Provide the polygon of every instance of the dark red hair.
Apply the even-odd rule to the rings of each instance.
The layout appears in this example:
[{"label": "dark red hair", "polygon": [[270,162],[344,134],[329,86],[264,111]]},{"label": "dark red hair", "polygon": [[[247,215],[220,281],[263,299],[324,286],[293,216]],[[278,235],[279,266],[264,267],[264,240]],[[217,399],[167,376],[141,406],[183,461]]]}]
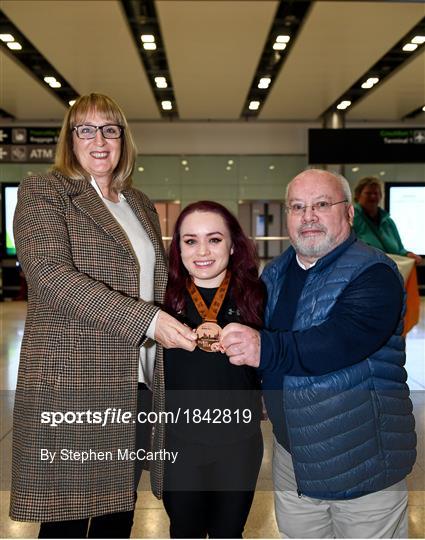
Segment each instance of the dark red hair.
[{"label": "dark red hair", "polygon": [[229,231],[233,246],[233,253],[230,257],[228,267],[232,275],[229,290],[230,294],[240,313],[241,322],[256,327],[260,327],[262,323],[264,296],[264,287],[258,276],[259,261],[254,244],[244,233],[237,219],[227,208],[213,201],[200,201],[191,204],[184,208],[177,219],[169,251],[169,275],[167,288],[164,301],[166,308],[175,313],[185,310],[185,300],[186,282],[189,275],[182,262],[180,250],[180,231],[183,220],[190,214],[194,212],[211,212],[220,215],[223,219]]}]

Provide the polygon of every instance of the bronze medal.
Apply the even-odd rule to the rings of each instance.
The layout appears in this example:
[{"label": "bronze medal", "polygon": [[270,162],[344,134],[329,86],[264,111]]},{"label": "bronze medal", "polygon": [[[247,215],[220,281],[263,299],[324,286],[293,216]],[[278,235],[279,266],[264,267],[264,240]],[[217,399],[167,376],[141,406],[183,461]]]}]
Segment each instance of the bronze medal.
[{"label": "bronze medal", "polygon": [[196,328],[196,333],[198,337],[197,346],[202,350],[206,352],[219,352],[219,344],[221,332],[221,328],[217,323],[217,316],[226,295],[230,281],[231,273],[227,271],[224,279],[214,296],[211,306],[208,308],[201,296],[194,282],[190,279],[187,283],[187,287],[195,306],[204,321]]},{"label": "bronze medal", "polygon": [[197,327],[196,331],[197,337],[198,335],[197,345],[200,349],[206,352],[219,352],[219,343],[221,332],[221,327],[217,324],[213,322],[206,321]]}]

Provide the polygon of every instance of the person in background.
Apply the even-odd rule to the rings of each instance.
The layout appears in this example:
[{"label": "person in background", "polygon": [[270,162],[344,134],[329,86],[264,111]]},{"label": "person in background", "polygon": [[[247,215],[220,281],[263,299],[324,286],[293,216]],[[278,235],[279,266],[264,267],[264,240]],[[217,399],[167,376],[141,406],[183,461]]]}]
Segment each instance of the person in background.
[{"label": "person in background", "polygon": [[364,242],[387,253],[405,256],[412,258],[418,265],[423,259],[418,255],[405,249],[398,232],[396,225],[390,216],[388,212],[379,207],[382,197],[382,185],[379,179],[372,176],[362,178],[358,181],[354,189],[355,213],[353,226],[358,238]]},{"label": "person in background", "polygon": [[[52,173],[25,178],[20,186],[14,224],[17,253],[28,283],[28,310],[21,352],[14,410],[12,481],[10,514],[12,519],[23,521],[41,521],[40,538],[89,537],[117,538],[130,537],[136,490],[141,472],[140,463],[130,459],[118,459],[117,451],[150,450],[150,430],[147,424],[112,419],[125,412],[135,419],[138,412],[150,412],[153,400],[157,413],[164,408],[162,347],[195,348],[191,330],[160,309],[165,290],[167,271],[157,211],[146,195],[130,186],[136,151],[123,111],[110,97],[94,93],[79,98],[66,114],[57,146],[55,162]],[[155,462],[150,470],[153,491],[159,496],[162,489],[162,462]],[[153,449],[162,449],[163,425],[155,425]]]},{"label": "person in background", "polygon": [[395,264],[382,252],[359,241],[351,230],[354,213],[349,185],[345,178],[327,171],[312,169],[301,173],[289,183],[286,196],[287,226],[292,246],[265,268],[261,276],[267,286],[267,304],[263,330],[259,331],[237,323],[230,324],[223,329],[221,343],[233,364],[257,367],[262,378],[263,391],[274,434],[273,473],[276,517],[281,535],[292,538],[407,538],[407,490],[405,478],[412,468],[416,458],[416,438],[405,365],[405,342],[402,334],[403,284]]},{"label": "person in background", "polygon": [[236,218],[223,206],[210,200],[192,203],[184,209],[177,220],[169,252],[169,278],[164,304],[170,312],[192,328],[197,328],[198,346],[193,352],[177,348],[165,351],[164,362],[167,410],[176,414],[180,410],[180,422],[167,423],[166,449],[179,453],[175,463],[167,462],[165,468],[164,505],[170,519],[170,536],[176,538],[241,538],[252,502],[263,453],[263,446],[260,425],[262,411],[259,380],[255,369],[248,366],[233,366],[220,351],[218,342],[221,329],[231,322],[238,321],[257,329],[262,325],[264,287],[258,277],[258,263],[253,243],[244,234]]}]

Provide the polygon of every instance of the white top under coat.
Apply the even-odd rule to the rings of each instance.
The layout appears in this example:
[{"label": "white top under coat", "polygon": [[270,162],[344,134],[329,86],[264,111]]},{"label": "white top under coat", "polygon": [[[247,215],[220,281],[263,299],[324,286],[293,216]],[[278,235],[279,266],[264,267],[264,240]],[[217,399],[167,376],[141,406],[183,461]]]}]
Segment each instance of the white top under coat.
[{"label": "white top under coat", "polygon": [[[153,245],[147,233],[129,205],[122,193],[119,193],[119,201],[115,203],[102,196],[101,190],[92,176],[91,183],[107,208],[121,227],[131,246],[139,268],[139,298],[145,301],[153,303],[154,299],[154,279],[155,253]],[[153,341],[158,312],[151,322],[146,333],[149,338],[140,349],[139,375],[137,380],[144,383],[150,388],[152,387],[156,348],[155,342]]]}]

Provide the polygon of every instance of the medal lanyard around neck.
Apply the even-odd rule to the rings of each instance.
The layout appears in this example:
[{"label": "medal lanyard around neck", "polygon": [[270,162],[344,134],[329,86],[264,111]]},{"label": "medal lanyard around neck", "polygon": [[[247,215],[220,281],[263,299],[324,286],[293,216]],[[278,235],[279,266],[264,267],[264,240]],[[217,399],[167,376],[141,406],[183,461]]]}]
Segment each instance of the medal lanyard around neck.
[{"label": "medal lanyard around neck", "polygon": [[209,308],[208,308],[195,284],[192,279],[188,280],[186,286],[195,306],[203,321],[213,322],[217,322],[217,316],[223,303],[225,297],[229,286],[231,276],[231,272],[227,269],[224,279],[216,292]]}]

